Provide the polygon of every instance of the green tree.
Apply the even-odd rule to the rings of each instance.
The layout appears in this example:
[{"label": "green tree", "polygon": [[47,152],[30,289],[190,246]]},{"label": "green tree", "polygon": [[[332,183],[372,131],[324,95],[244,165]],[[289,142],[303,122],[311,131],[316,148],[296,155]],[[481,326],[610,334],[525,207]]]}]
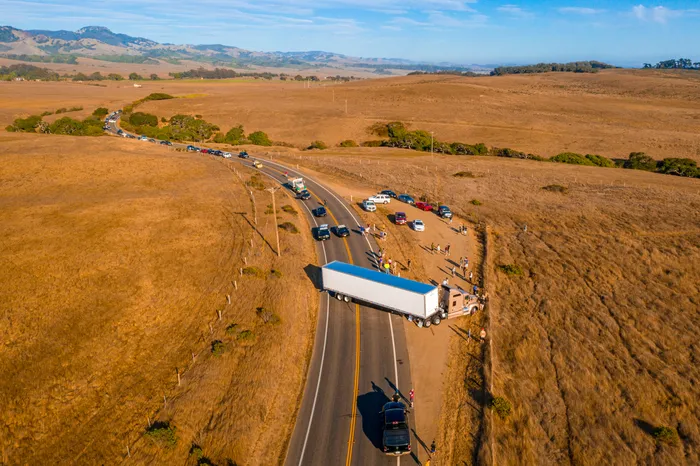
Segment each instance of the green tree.
[{"label": "green tree", "polygon": [[614,167],[615,165],[613,161],[603,156],[592,154],[586,154],[585,157],[588,160],[594,165],[601,167]]},{"label": "green tree", "polygon": [[100,81],[104,79],[104,78],[99,71],[92,73],[89,78],[91,80],[96,81]]},{"label": "green tree", "polygon": [[89,80],[89,77],[83,73],[81,71],[74,76],[72,78],[73,81],[85,81]]},{"label": "green tree", "polygon": [[135,112],[129,116],[129,123],[135,126],[150,126],[154,127],[158,126],[158,119],[156,115],[154,115],[142,112]]},{"label": "green tree", "polygon": [[563,163],[581,165],[587,165],[591,166],[594,165],[592,161],[580,154],[571,152],[566,152],[556,155],[549,160],[556,163]]},{"label": "green tree", "polygon": [[268,136],[265,132],[257,131],[250,134],[248,138],[251,144],[263,146],[271,146],[272,143]]},{"label": "green tree", "polygon": [[129,80],[141,80],[144,78],[138,74],[134,72],[133,72],[129,74]]},{"label": "green tree", "polygon": [[232,128],[226,133],[225,138],[225,142],[226,142],[232,145],[237,145],[245,143],[245,135],[244,130],[242,125],[237,126]]},{"label": "green tree", "polygon": [[659,164],[657,171],[661,173],[687,177],[700,177],[700,169],[698,169],[696,161],[686,158],[664,158]]},{"label": "green tree", "polygon": [[158,80],[159,78],[159,76],[157,74],[153,73],[150,75],[150,79],[153,80]]},{"label": "green tree", "polygon": [[103,107],[98,107],[100,108],[95,109],[92,115],[99,118],[103,118],[105,116],[109,113],[109,110],[107,108]]},{"label": "green tree", "polygon": [[107,77],[107,79],[111,80],[118,81],[124,80],[123,76],[119,74],[115,73],[110,73]]},{"label": "green tree", "polygon": [[629,156],[628,160],[624,162],[623,167],[627,169],[634,169],[652,171],[656,169],[657,164],[655,160],[651,157],[642,152],[632,152]]},{"label": "green tree", "polygon": [[13,125],[7,127],[7,130],[13,132],[36,132],[36,129],[42,121],[42,117],[37,115],[33,115],[23,119],[19,118],[14,120]]}]

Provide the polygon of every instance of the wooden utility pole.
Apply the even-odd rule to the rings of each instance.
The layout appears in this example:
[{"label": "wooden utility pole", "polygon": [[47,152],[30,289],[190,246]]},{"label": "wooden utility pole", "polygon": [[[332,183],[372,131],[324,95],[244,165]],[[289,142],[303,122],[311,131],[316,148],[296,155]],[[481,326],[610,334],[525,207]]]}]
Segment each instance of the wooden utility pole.
[{"label": "wooden utility pole", "polygon": [[277,254],[279,258],[281,255],[279,236],[279,228],[277,223],[277,219],[274,193],[280,188],[272,188],[267,189],[271,192],[272,200],[272,211],[275,223],[276,242],[277,248]]}]

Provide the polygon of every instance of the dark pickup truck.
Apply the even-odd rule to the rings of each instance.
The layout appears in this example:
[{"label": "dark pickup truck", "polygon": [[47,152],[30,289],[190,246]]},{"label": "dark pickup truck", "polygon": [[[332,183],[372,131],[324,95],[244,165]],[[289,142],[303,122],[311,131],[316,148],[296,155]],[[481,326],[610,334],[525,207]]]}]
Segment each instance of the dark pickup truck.
[{"label": "dark pickup truck", "polygon": [[409,428],[408,413],[405,404],[398,401],[390,401],[383,406],[382,413],[384,422],[383,437],[383,451],[388,455],[399,456],[411,453],[411,445]]}]

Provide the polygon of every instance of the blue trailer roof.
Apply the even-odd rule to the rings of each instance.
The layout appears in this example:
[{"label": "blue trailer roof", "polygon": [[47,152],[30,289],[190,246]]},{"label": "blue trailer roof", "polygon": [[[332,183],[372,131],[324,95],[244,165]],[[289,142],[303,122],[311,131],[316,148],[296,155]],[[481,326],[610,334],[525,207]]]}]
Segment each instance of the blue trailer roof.
[{"label": "blue trailer roof", "polygon": [[322,266],[325,268],[384,284],[397,288],[420,294],[426,294],[435,289],[435,286],[396,276],[389,274],[366,268],[338,261],[334,261]]}]

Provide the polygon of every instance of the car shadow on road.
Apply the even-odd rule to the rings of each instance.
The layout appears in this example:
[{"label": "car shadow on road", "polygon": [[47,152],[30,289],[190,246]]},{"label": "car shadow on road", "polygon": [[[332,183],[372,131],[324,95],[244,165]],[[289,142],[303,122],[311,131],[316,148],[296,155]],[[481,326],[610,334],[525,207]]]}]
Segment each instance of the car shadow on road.
[{"label": "car shadow on road", "polygon": [[383,450],[382,437],[383,433],[381,412],[384,404],[390,401],[382,389],[372,382],[372,390],[357,397],[357,406],[362,418],[362,428],[365,435],[377,449]]}]

